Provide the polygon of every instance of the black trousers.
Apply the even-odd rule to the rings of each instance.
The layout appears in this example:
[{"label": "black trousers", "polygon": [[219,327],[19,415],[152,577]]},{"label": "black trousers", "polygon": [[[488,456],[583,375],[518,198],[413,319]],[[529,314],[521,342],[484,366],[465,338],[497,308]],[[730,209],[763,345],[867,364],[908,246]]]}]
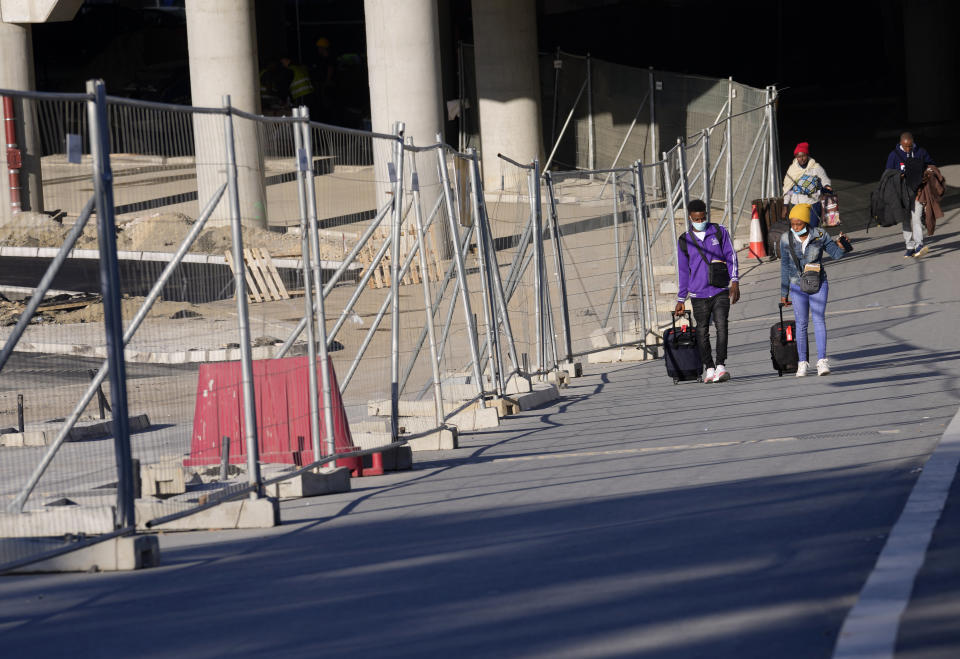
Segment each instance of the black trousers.
[{"label": "black trousers", "polygon": [[[695,325],[695,331],[703,363],[706,368],[713,368],[718,364],[725,364],[727,356],[728,336],[728,320],[730,305],[729,291],[724,291],[712,297],[703,299],[699,298],[692,298],[691,302]],[[709,325],[712,320],[716,328],[716,362],[713,358],[709,336]]]}]

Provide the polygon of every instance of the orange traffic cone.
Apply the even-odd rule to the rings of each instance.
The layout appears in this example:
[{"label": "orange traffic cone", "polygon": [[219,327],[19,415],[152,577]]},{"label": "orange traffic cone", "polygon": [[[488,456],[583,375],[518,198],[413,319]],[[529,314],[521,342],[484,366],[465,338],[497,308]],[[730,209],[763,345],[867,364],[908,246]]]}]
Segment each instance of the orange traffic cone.
[{"label": "orange traffic cone", "polygon": [[752,205],[752,215],[750,229],[750,237],[749,254],[753,257],[759,259],[767,256],[762,237],[761,227],[756,204]]}]

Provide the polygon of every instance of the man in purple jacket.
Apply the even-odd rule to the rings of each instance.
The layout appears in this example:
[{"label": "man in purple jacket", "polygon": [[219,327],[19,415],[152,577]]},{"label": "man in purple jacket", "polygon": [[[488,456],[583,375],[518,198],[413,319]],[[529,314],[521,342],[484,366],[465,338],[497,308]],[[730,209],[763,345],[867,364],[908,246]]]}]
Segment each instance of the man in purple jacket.
[{"label": "man in purple jacket", "polygon": [[[679,286],[675,315],[680,316],[684,311],[684,301],[689,293],[691,300],[697,341],[706,371],[703,382],[707,383],[728,381],[731,376],[725,365],[727,354],[728,330],[728,318],[730,306],[739,300],[738,263],[730,235],[723,226],[710,223],[707,217],[705,202],[696,198],[688,203],[688,213],[691,224],[690,230],[678,238],[677,267]],[[710,263],[726,263],[729,281],[710,281]],[[716,327],[717,337],[716,361],[714,360],[709,339],[709,325],[712,319]]]}]

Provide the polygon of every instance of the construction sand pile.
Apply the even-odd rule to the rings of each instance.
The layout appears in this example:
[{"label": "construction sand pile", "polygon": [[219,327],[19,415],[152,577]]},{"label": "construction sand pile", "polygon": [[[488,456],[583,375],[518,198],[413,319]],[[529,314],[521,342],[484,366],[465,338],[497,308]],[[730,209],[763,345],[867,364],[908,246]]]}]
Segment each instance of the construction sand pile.
[{"label": "construction sand pile", "polygon": [[[175,252],[192,227],[194,221],[183,213],[157,212],[119,223],[117,227],[117,249],[125,251]],[[70,230],[44,213],[24,212],[15,216],[12,222],[0,227],[0,245],[59,248]],[[263,248],[273,257],[299,257],[301,250],[301,237],[294,233],[281,233],[247,226],[243,232],[244,247]],[[189,250],[192,253],[221,255],[230,250],[233,243],[230,226],[208,226],[199,235]],[[329,260],[340,260],[350,245],[344,243],[340,233],[330,239],[321,232],[321,258]],[[76,245],[77,249],[98,249],[98,235],[96,217],[91,217]]]}]

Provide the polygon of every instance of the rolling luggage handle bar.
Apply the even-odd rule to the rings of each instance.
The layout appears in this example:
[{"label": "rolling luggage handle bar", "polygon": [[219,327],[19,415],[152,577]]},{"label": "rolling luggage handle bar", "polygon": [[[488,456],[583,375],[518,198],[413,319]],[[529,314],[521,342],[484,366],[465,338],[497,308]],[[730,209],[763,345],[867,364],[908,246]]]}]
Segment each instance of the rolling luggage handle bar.
[{"label": "rolling luggage handle bar", "polygon": [[[675,313],[671,313],[672,334],[672,338],[675,347],[679,345],[678,336],[676,325],[676,320],[677,316]],[[689,320],[688,324],[692,332],[693,324],[693,320],[692,311],[685,310],[681,315],[681,317],[686,316]]]}]

